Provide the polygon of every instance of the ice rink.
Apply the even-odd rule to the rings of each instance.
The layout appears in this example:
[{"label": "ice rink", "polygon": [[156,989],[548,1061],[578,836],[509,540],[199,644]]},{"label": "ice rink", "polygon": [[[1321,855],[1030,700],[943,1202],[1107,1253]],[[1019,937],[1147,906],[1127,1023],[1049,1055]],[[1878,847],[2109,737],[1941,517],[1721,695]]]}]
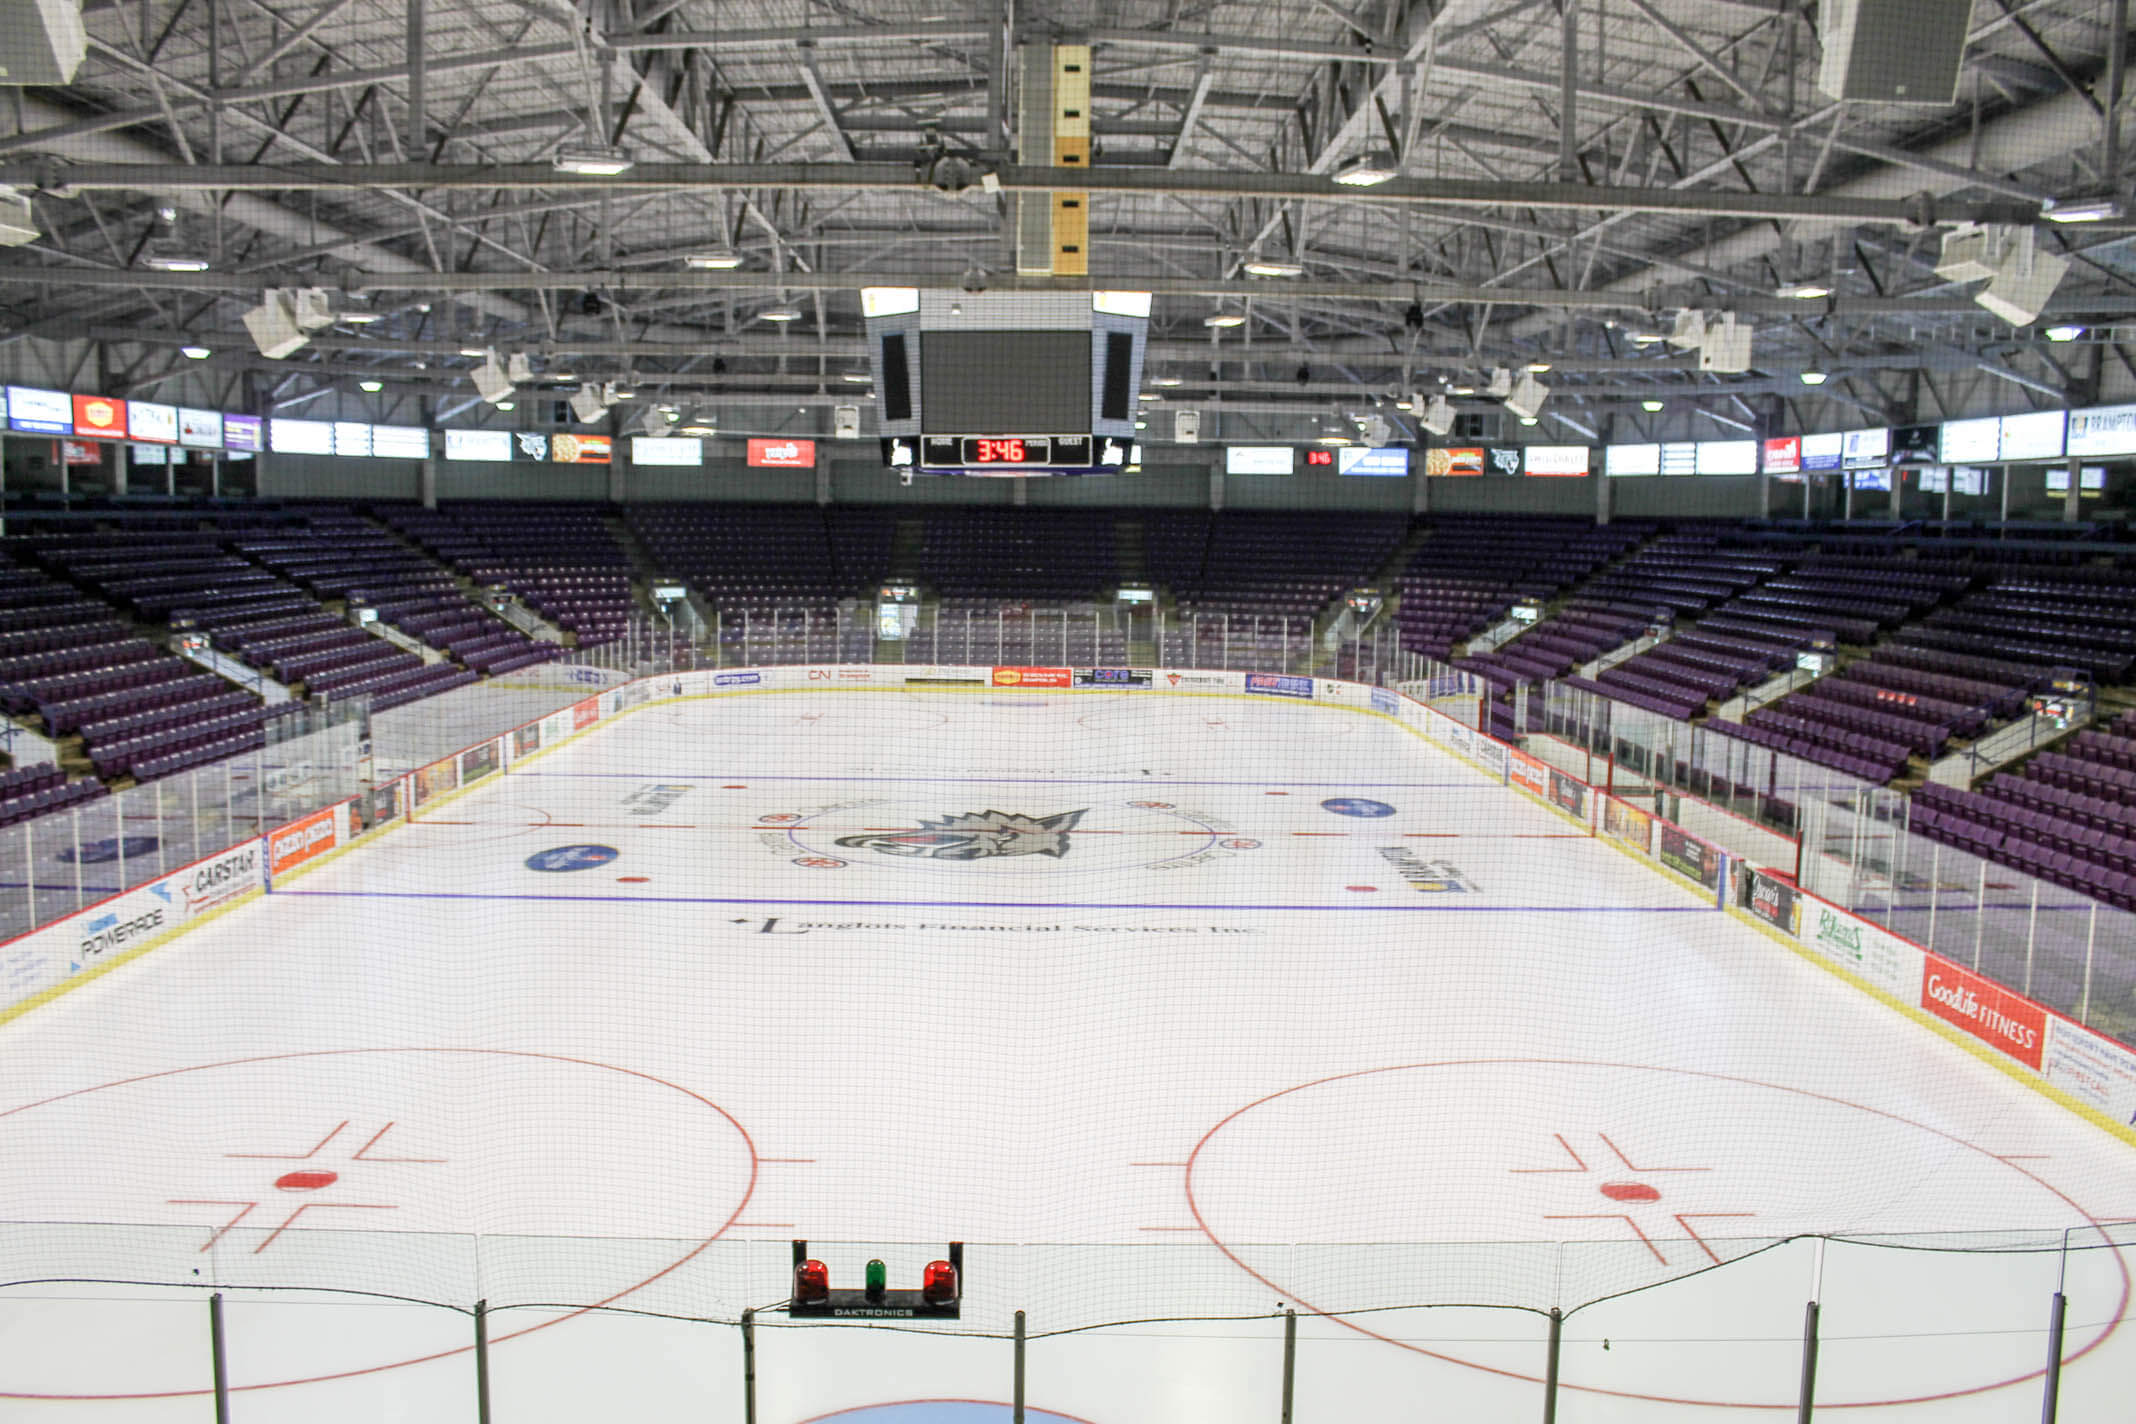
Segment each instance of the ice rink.
[{"label": "ice rink", "polygon": [[[965,1328],[999,1335],[1020,1307],[1036,1332],[1155,1318],[1226,1317],[1047,1338],[1032,1346],[1031,1405],[1095,1424],[1274,1418],[1283,1308],[1348,1315],[1300,1318],[1299,1418],[1334,1421],[1431,1400],[1450,1419],[1530,1418],[1548,1307],[1567,1308],[1564,1421],[1741,1419],[1794,1408],[1804,1300],[1824,1299],[1822,1402],[1856,1420],[2034,1420],[2057,1253],[1947,1249],[2099,1241],[2099,1224],[2136,1219],[2136,1153],[1970,1054],[1898,1016],[1657,872],[1382,716],[1273,698],[981,690],[765,693],[656,702],[450,798],[181,939],[0,1029],[0,1222],[0,1317],[0,1417],[39,1421],[206,1419],[205,1309],[195,1294],[78,1281],[201,1279],[229,1286],[235,1419],[472,1419],[466,1316],[377,1297],[493,1304],[498,1420],[740,1418],[735,1331],[561,1306],[722,1319],[784,1299],[789,1240],[809,1238],[843,1281],[875,1254],[910,1278],[952,1238],[970,1244]],[[1005,1344],[837,1328],[762,1331],[760,1419],[785,1424],[906,1398],[1007,1399]],[[2121,1418],[2135,1374],[2125,1250],[2072,1254],[2064,1420]],[[1819,1253],[1801,1233],[1881,1239]]]}]

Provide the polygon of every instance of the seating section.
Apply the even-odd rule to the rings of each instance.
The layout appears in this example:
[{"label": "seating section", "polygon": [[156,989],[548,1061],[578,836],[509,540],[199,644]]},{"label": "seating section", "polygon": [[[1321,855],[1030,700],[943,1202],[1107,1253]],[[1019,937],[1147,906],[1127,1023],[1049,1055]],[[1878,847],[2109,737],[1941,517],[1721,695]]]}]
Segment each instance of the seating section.
[{"label": "seating section", "polygon": [[988,597],[1047,602],[1093,600],[1119,583],[1115,518],[1111,511],[964,508],[929,510],[922,520],[922,540],[913,569],[926,584],[945,597]]},{"label": "seating section", "polygon": [[1395,617],[1403,650],[1450,662],[1457,647],[1503,620],[1516,602],[1549,603],[1652,532],[1648,525],[1624,524],[1599,527],[1588,520],[1499,516],[1444,515],[1431,517],[1431,532],[1420,541],[1395,586],[1400,600]]},{"label": "seating section", "polygon": [[813,505],[707,504],[657,504],[631,508],[623,520],[655,561],[655,573],[682,580],[722,617],[747,613],[767,617],[783,610],[833,608],[840,599],[866,595],[886,575],[897,521],[894,511],[862,508],[820,509]]},{"label": "seating section", "polygon": [[1297,511],[1239,511],[1153,510],[1143,515],[1145,561],[1151,578],[1169,590],[1180,613],[1246,614],[1310,620],[1351,589],[1370,584],[1400,548],[1408,532],[1408,521],[1399,515]]},{"label": "seating section", "polygon": [[503,586],[548,622],[575,635],[582,649],[620,639],[635,607],[628,556],[598,509],[581,505],[464,503],[426,510],[397,506],[380,511],[386,523],[479,586]]}]

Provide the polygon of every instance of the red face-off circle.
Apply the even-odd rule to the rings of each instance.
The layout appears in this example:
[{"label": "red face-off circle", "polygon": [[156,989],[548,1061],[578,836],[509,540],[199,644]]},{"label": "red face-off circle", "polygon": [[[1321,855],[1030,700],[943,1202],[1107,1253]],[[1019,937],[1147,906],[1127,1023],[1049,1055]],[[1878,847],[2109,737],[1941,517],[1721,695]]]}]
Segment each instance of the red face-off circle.
[{"label": "red face-off circle", "polygon": [[[1927,1124],[1822,1093],[1742,1077],[1642,1065],[1544,1059],[1487,1059],[1415,1063],[1334,1075],[1270,1093],[1218,1120],[1187,1155],[1184,1186],[1195,1224],[1235,1266],[1280,1298],[1358,1333],[1408,1351],[1510,1380],[1540,1384],[1540,1377],[1380,1333],[1359,1307],[1434,1304],[1429,1293],[1308,1299],[1274,1276],[1247,1241],[1408,1241],[1404,1192],[1431,1181],[1438,1242],[1620,1242],[1627,1250],[1587,1253],[1603,1261],[1655,1259],[1638,1285],[1657,1285],[1702,1271],[1763,1241],[1841,1231],[1865,1235],[1920,1229],[1882,1225],[1870,1201],[1849,1193],[1865,1154],[1888,1157],[1898,1171],[1937,1183],[1940,1196],[1921,1204],[1955,1232],[1973,1231],[1970,1214],[2089,1224],[2092,1240],[2105,1232],[2098,1219],[2030,1166]],[[1832,1409],[1885,1407],[1985,1394],[2040,1379],[2041,1370],[2003,1378],[1985,1355],[1968,1366],[1918,1365],[1886,1399],[1821,1397]],[[1640,1389],[1645,1381],[1616,1376],[1630,1388],[1563,1382],[1566,1389],[1657,1403],[1759,1411],[1794,1407],[1776,1398],[1691,1398]],[[2132,1283],[2122,1254],[2108,1252],[2119,1293],[2088,1341],[2073,1332],[2064,1362],[2079,1360],[2112,1338],[2129,1307]],[[1782,1159],[1755,1124],[1780,1120],[1814,1149]],[[1571,1309],[1606,1296],[1589,1282],[1561,1287]],[[1552,1286],[1542,1280],[1536,1302],[1518,1298],[1528,1287],[1509,1287],[1499,1304],[1546,1306]],[[1631,1119],[1638,1139],[1611,1122],[1581,1118],[1591,1112]],[[1640,1103],[1667,1105],[1640,1127]],[[1653,1379],[1665,1389],[1672,1376],[1657,1362]]]},{"label": "red face-off circle", "polygon": [[[632,1297],[695,1260],[736,1223],[755,1191],[760,1160],[748,1132],[718,1104],[684,1086],[635,1070],[572,1056],[496,1049],[382,1048],[299,1052],[227,1060],[115,1080],[0,1111],[0,1178],[13,1208],[38,1209],[45,1220],[132,1221],[195,1229],[216,1255],[198,1254],[237,1290],[286,1252],[292,1270],[368,1271],[370,1258],[310,1232],[398,1230],[410,1243],[469,1233],[479,1225],[453,1219],[466,1200],[478,1201],[483,1235],[532,1237],[623,1236],[676,1242],[670,1260],[634,1265],[607,1282],[589,1265],[583,1307],[490,1337],[499,1344]],[[11,1361],[0,1378],[0,1399],[74,1400],[173,1398],[204,1395],[189,1365],[169,1387],[112,1390],[98,1377],[12,1388],[22,1369],[66,1368],[64,1361]],[[239,1393],[365,1376],[465,1353],[465,1347],[400,1358],[363,1360],[360,1339],[323,1346],[332,1364],[316,1373],[232,1386]],[[17,1145],[56,1134],[69,1142],[80,1172],[53,1187],[53,1205],[39,1206],[43,1177],[6,1179],[6,1165],[34,1160]],[[517,1129],[547,1114],[552,1131],[582,1137],[594,1121],[630,1121],[609,1152],[566,1151]],[[699,1193],[646,1190],[643,1161],[676,1162],[679,1146]],[[185,1143],[144,1159],[143,1143]],[[432,1190],[420,1184],[438,1173],[457,1173]],[[491,1182],[513,1184],[482,1199]]]}]

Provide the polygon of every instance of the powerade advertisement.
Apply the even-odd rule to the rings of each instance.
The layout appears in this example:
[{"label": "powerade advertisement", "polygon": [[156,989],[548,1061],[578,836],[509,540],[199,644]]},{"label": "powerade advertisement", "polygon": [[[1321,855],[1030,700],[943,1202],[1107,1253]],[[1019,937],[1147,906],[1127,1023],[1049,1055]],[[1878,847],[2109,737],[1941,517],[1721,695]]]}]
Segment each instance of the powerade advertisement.
[{"label": "powerade advertisement", "polygon": [[1656,857],[1661,863],[1709,888],[1717,888],[1719,881],[1721,854],[1716,847],[1689,835],[1673,824],[1662,823]]},{"label": "powerade advertisement", "polygon": [[1245,690],[1250,693],[1305,698],[1311,698],[1313,694],[1313,681],[1311,677],[1258,673],[1248,673],[1245,678]]}]

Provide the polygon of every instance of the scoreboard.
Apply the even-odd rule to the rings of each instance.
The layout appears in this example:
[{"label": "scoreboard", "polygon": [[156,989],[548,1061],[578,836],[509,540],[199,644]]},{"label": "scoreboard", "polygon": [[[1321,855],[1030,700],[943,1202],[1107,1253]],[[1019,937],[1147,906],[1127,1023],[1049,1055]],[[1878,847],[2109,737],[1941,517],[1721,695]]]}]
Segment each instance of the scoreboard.
[{"label": "scoreboard", "polygon": [[872,288],[862,294],[878,396],[879,425],[885,466],[910,474],[1023,476],[1092,474],[1121,470],[1131,464],[1141,367],[1146,344],[1150,296],[1146,293],[949,291]]},{"label": "scoreboard", "polygon": [[883,459],[888,468],[981,475],[1081,474],[1120,470],[1132,461],[1132,446],[1127,440],[1082,433],[890,436],[882,438]]}]

